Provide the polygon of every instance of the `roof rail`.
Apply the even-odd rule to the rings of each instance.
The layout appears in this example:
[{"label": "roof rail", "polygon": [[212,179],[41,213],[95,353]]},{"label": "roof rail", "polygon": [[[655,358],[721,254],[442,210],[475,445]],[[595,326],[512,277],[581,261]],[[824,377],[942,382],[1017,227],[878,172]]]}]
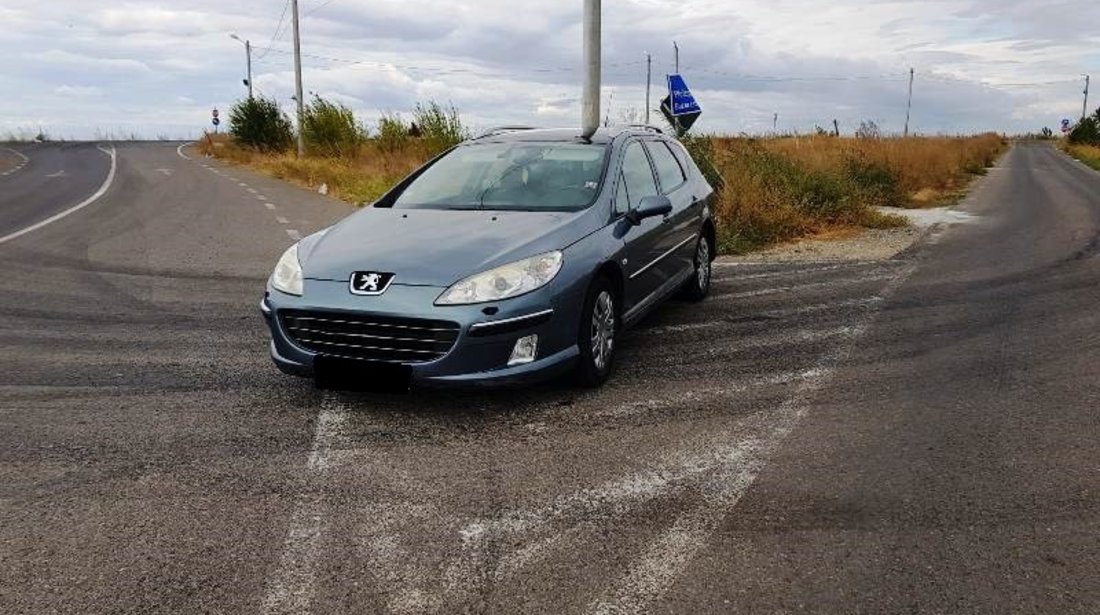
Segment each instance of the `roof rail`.
[{"label": "roof rail", "polygon": [[474,138],[474,140],[495,136],[511,132],[533,130],[537,129],[535,127],[527,126],[500,126],[491,128],[482,134]]},{"label": "roof rail", "polygon": [[625,126],[625,128],[638,129],[642,129],[651,131],[655,132],[659,134],[664,134],[664,131],[660,128],[656,126],[645,124],[630,124]]}]

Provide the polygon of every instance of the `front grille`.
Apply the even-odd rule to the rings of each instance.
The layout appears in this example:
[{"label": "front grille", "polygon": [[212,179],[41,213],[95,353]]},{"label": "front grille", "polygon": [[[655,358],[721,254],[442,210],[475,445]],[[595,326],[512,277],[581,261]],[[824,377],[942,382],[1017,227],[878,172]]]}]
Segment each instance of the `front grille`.
[{"label": "front grille", "polygon": [[459,335],[460,325],[454,322],[331,312],[293,311],[279,312],[282,326],[294,343],[307,350],[326,356],[393,363],[414,364],[431,362],[444,357],[453,347]]}]

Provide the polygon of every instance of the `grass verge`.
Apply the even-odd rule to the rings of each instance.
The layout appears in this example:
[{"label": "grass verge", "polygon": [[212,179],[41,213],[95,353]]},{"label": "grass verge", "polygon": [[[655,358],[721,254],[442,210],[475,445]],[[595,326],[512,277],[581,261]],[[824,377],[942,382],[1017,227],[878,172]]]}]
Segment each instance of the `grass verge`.
[{"label": "grass verge", "polygon": [[1100,170],[1100,146],[1088,145],[1076,145],[1066,143],[1063,147],[1066,152],[1084,163],[1094,169]]}]

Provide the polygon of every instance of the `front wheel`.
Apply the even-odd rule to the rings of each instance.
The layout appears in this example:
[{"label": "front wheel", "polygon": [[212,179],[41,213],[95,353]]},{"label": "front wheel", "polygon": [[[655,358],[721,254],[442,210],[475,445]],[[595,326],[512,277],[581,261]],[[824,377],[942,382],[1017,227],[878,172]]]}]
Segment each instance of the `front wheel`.
[{"label": "front wheel", "polygon": [[682,295],[686,300],[698,302],[706,298],[709,293],[712,275],[712,255],[710,242],[705,235],[701,235],[697,244],[693,263],[694,267],[693,273],[683,288]]},{"label": "front wheel", "polygon": [[580,361],[575,374],[576,381],[582,386],[594,388],[603,385],[610,376],[613,368],[619,325],[619,311],[617,303],[617,295],[611,282],[606,277],[599,277],[592,285],[587,295],[581,315],[578,337],[580,352]]}]

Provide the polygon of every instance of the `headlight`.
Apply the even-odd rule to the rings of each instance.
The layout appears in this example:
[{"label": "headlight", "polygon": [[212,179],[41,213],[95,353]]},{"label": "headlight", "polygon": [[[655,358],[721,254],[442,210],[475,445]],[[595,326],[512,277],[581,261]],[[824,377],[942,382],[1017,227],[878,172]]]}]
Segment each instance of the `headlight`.
[{"label": "headlight", "polygon": [[286,251],[279,260],[271,277],[272,286],[277,290],[290,295],[301,296],[303,292],[303,285],[302,270],[298,256],[298,243]]},{"label": "headlight", "polygon": [[436,305],[464,305],[491,302],[511,298],[531,292],[549,283],[561,270],[563,259],[562,252],[556,251],[515,262],[459,281],[442,294],[436,301]]}]

